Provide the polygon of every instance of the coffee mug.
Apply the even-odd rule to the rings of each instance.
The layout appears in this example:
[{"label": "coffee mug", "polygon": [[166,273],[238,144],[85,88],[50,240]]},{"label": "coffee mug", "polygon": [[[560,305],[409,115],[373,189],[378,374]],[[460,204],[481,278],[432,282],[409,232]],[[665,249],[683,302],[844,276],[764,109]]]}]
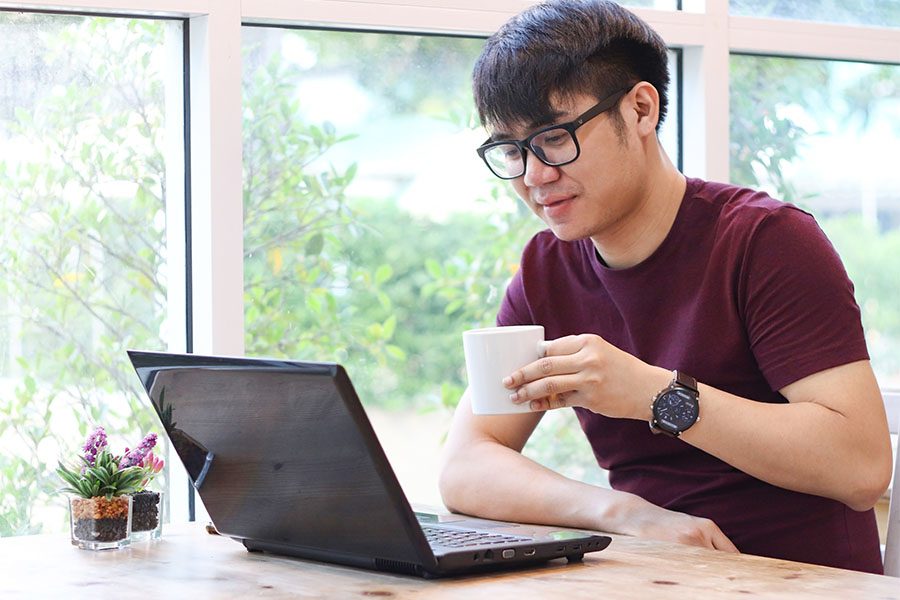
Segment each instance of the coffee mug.
[{"label": "coffee mug", "polygon": [[539,325],[528,325],[485,328],[469,330],[463,333],[463,341],[470,401],[473,413],[477,415],[489,415],[523,413],[531,412],[528,403],[516,404],[510,400],[511,390],[504,387],[502,380],[518,369],[539,359],[541,355],[540,346],[544,339],[544,327]]}]

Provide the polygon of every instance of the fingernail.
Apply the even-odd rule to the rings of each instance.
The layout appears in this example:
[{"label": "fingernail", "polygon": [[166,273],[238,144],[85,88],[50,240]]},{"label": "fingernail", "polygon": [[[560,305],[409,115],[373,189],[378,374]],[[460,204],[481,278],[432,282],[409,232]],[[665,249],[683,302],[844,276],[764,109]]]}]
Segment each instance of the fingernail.
[{"label": "fingernail", "polygon": [[534,411],[540,410],[541,406],[540,402],[535,400],[530,402],[530,409]]},{"label": "fingernail", "polygon": [[518,398],[518,393],[516,392],[513,393],[509,395],[509,400],[515,404]]},{"label": "fingernail", "polygon": [[502,383],[505,387],[509,387],[512,383],[512,377],[510,376],[506,376],[502,381]]}]

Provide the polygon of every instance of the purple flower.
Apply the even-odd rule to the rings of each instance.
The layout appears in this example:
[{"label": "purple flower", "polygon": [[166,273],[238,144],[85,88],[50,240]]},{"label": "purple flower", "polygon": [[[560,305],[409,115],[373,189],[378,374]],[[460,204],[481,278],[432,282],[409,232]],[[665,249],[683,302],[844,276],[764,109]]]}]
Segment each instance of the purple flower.
[{"label": "purple flower", "polygon": [[83,448],[84,456],[85,461],[90,465],[94,465],[98,453],[102,450],[107,447],[107,435],[103,427],[97,427],[93,433],[88,438]]},{"label": "purple flower", "polygon": [[156,444],[157,440],[157,434],[151,432],[142,440],[138,447],[133,450],[127,450],[119,463],[119,468],[122,469],[134,466],[142,466],[146,457],[152,450]]}]

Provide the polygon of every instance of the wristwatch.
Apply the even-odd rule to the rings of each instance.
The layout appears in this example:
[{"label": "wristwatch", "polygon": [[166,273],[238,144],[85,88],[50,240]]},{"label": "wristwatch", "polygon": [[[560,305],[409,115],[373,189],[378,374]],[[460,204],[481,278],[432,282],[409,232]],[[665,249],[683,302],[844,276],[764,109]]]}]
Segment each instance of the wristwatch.
[{"label": "wristwatch", "polygon": [[651,403],[652,417],[649,423],[650,428],[653,433],[663,433],[677,438],[699,420],[699,394],[696,379],[675,369],[673,373],[673,379],[668,386],[655,395]]}]

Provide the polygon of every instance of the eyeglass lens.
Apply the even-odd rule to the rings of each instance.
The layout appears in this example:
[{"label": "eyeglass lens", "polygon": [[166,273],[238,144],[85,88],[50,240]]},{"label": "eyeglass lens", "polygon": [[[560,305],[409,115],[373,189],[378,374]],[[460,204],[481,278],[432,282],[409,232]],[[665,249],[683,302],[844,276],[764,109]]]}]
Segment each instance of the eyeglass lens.
[{"label": "eyeglass lens", "polygon": [[[571,133],[563,128],[554,128],[540,133],[531,140],[529,147],[543,163],[553,166],[564,164],[575,159],[577,155],[577,146]],[[514,178],[523,174],[525,170],[524,156],[516,144],[499,144],[488,149],[483,155],[493,171],[498,175],[505,178]]]}]

